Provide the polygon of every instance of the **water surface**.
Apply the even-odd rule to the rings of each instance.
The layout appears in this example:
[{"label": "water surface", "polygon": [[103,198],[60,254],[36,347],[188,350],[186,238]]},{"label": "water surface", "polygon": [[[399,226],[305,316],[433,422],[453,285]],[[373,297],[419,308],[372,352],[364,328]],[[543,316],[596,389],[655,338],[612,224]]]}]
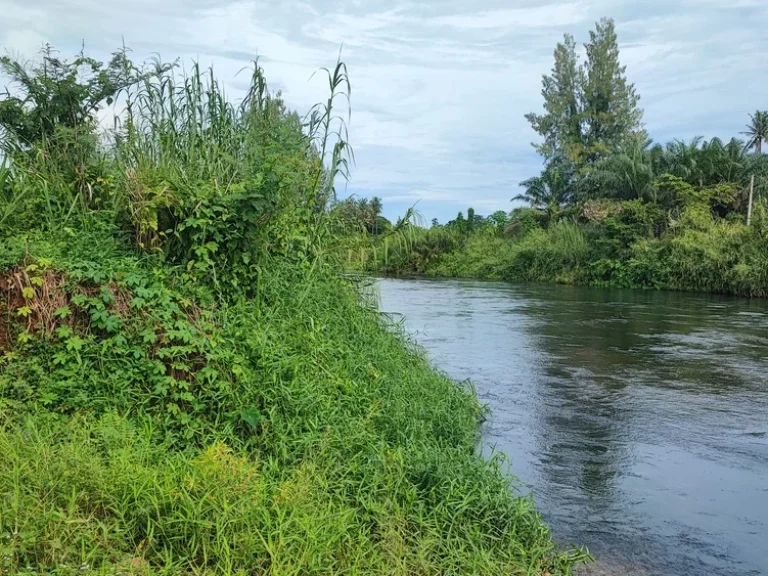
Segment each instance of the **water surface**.
[{"label": "water surface", "polygon": [[402,318],[406,329],[428,350],[435,365],[457,380],[472,379],[481,400],[492,409],[483,433],[486,443],[509,456],[513,473],[522,481],[521,490],[530,491],[557,538],[586,545],[599,559],[632,567],[630,574],[689,575],[768,575],[768,301],[675,293],[462,281],[382,279],[379,283],[381,309]]}]

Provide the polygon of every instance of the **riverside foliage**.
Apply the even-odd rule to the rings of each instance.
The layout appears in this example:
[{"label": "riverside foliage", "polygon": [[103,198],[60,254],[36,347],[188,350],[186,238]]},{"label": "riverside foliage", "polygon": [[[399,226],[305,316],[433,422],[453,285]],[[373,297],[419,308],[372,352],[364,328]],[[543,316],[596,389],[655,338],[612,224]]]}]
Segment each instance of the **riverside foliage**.
[{"label": "riverside foliage", "polygon": [[[0,170],[0,472],[0,572],[12,574],[567,574],[586,554],[558,550],[529,499],[516,496],[498,458],[484,459],[477,453],[478,427],[484,413],[471,391],[433,370],[419,349],[382,318],[360,290],[339,272],[339,220],[332,209],[335,178],[347,172],[348,149],[335,106],[350,86],[343,63],[328,71],[329,99],[303,119],[287,109],[279,95],[268,91],[262,70],[254,65],[250,90],[238,106],[227,99],[212,71],[158,64],[139,69],[120,51],[105,65],[81,55],[68,62],[47,51],[31,70],[7,58],[0,62],[15,87],[0,100],[3,158]],[[114,101],[124,110],[116,127],[104,133],[96,123],[95,110]],[[370,232],[384,234],[375,218]]]},{"label": "riverside foliage", "polygon": [[552,72],[542,78],[543,113],[526,115],[543,142],[533,145],[545,161],[542,173],[521,183],[525,191],[514,198],[531,206],[481,217],[470,211],[443,225],[434,221],[428,230],[407,221],[393,233],[373,235],[346,252],[349,263],[377,272],[588,284],[609,286],[713,292],[768,297],[768,156],[762,152],[762,143],[768,136],[768,112],[760,111],[750,115],[745,141],[735,138],[725,142],[717,138],[653,144],[642,128],[639,98],[621,66],[613,21],[604,19],[598,23],[585,47],[586,62],[578,64],[574,39],[569,35],[556,47]]}]

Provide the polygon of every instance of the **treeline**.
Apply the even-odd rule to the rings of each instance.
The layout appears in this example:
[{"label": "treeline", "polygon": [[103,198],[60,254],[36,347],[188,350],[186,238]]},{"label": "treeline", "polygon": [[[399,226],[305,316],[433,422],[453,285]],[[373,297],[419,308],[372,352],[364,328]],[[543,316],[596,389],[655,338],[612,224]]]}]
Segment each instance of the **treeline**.
[{"label": "treeline", "polygon": [[[287,109],[279,95],[268,90],[263,71],[254,64],[250,87],[239,104],[227,99],[213,71],[160,64],[136,65],[120,50],[105,64],[81,54],[69,61],[48,49],[30,66],[9,58],[0,58],[0,71],[11,80],[0,101],[0,574],[271,574],[567,574],[584,553],[558,550],[530,501],[512,493],[499,459],[484,460],[475,449],[483,410],[472,393],[433,370],[424,356],[391,327],[341,272],[334,248],[341,220],[332,209],[335,177],[346,170],[346,146],[335,105],[350,88],[343,62],[328,71],[329,100],[303,117]],[[115,101],[124,111],[111,129],[100,128],[95,114]],[[382,228],[371,205],[359,214],[374,235]]]},{"label": "treeline", "polygon": [[752,113],[743,133],[728,140],[695,138],[689,141],[675,140],[666,144],[653,143],[643,128],[639,98],[620,61],[614,23],[606,18],[597,23],[585,46],[586,61],[578,62],[575,40],[568,34],[555,50],[553,70],[542,79],[543,112],[525,116],[542,139],[533,145],[544,161],[542,173],[521,183],[524,191],[512,198],[531,206],[481,217],[470,211],[443,225],[434,221],[430,230],[412,226],[407,234],[385,239],[386,247],[364,252],[367,268],[389,273],[461,276],[719,292],[768,297],[768,221],[765,214],[768,191],[768,156],[761,151],[768,134],[768,111]]}]

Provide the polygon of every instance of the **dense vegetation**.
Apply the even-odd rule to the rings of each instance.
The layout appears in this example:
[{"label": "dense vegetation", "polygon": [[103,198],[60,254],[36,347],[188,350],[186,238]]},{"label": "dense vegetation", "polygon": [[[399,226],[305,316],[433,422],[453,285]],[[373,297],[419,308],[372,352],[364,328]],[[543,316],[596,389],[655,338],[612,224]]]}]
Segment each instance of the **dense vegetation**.
[{"label": "dense vegetation", "polygon": [[[335,177],[347,169],[347,144],[328,135],[344,133],[334,106],[349,85],[343,63],[328,73],[331,95],[302,120],[267,89],[261,69],[254,67],[251,88],[238,106],[227,100],[212,72],[159,64],[138,68],[120,51],[105,65],[84,56],[66,62],[49,51],[31,69],[7,58],[0,61],[14,88],[0,99],[1,152],[0,187],[0,572],[11,574],[493,574],[566,575],[583,553],[558,551],[529,499],[515,497],[497,459],[485,460],[476,453],[477,431],[483,413],[472,393],[431,369],[421,352],[378,314],[359,288],[340,274],[338,231],[346,226],[333,210]],[[122,109],[115,129],[101,130],[95,113],[114,102]],[[370,233],[398,233],[384,229],[372,218]]]},{"label": "dense vegetation", "polygon": [[768,297],[768,156],[762,152],[762,142],[768,138],[768,112],[758,111],[750,116],[744,140],[733,138],[726,142],[716,138],[653,144],[643,129],[639,98],[620,63],[616,34],[612,20],[600,20],[585,46],[586,62],[578,63],[575,40],[568,34],[555,50],[553,71],[542,80],[543,113],[526,116],[543,141],[533,145],[544,159],[544,172],[521,183],[525,191],[513,199],[527,202],[531,206],[482,217],[471,211],[441,226],[434,220],[429,230],[407,223],[398,227],[398,234],[369,235],[357,250],[347,250],[349,264],[364,264],[370,270],[392,273],[471,277],[717,292]]}]

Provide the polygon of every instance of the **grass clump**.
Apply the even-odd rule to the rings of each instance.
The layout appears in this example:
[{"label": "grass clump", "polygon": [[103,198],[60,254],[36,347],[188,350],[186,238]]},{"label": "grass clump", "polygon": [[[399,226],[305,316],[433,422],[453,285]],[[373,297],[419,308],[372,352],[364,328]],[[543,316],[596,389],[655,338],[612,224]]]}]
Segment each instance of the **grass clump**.
[{"label": "grass clump", "polygon": [[331,208],[335,176],[346,171],[346,143],[328,136],[343,133],[333,103],[348,81],[342,63],[329,72],[330,99],[304,122],[267,89],[260,68],[254,68],[252,87],[241,106],[230,105],[211,72],[174,75],[173,67],[138,68],[118,56],[103,71],[90,59],[70,63],[45,55],[43,68],[21,77],[19,91],[55,82],[53,95],[105,77],[111,84],[85,93],[123,99],[127,112],[120,127],[99,139],[91,116],[75,114],[72,121],[45,122],[38,132],[7,118],[39,118],[41,102],[5,100],[0,114],[7,140],[0,194],[0,451],[0,571],[33,574],[568,574],[584,553],[558,550],[529,499],[516,497],[497,459],[485,460],[477,452],[478,428],[484,412],[471,392],[433,370],[421,352],[383,319],[341,275],[335,256],[336,228]]}]

